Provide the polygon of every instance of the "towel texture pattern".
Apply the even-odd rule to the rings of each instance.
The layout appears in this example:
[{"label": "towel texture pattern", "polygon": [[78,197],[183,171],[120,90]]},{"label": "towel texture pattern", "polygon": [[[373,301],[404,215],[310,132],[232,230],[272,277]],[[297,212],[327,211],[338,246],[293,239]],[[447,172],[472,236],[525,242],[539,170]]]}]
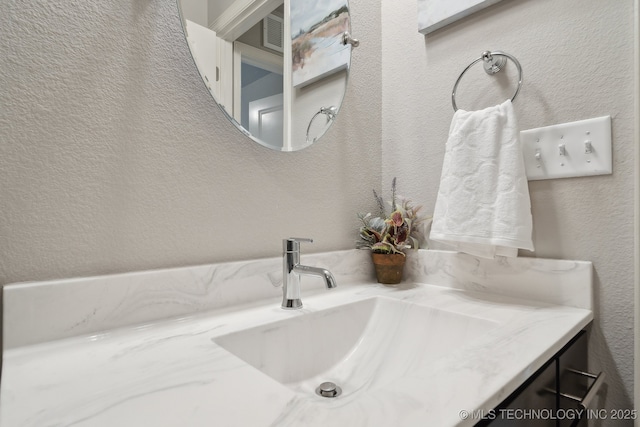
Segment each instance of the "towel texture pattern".
[{"label": "towel texture pattern", "polygon": [[498,256],[516,256],[519,248],[533,251],[531,206],[525,169],[514,110],[510,100],[499,105],[478,111],[457,110],[454,116],[451,125],[445,153],[440,185],[434,210],[433,221],[430,238],[447,244],[459,251],[487,258]]}]

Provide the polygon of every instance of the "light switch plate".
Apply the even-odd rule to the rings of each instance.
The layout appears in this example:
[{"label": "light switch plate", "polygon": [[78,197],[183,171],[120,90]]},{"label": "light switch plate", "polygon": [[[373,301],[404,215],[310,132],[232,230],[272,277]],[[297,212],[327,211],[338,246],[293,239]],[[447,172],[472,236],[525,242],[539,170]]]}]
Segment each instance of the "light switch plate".
[{"label": "light switch plate", "polygon": [[538,180],[612,174],[612,151],[611,120],[610,116],[595,118],[522,131],[520,135],[525,163],[526,173],[528,180]]}]

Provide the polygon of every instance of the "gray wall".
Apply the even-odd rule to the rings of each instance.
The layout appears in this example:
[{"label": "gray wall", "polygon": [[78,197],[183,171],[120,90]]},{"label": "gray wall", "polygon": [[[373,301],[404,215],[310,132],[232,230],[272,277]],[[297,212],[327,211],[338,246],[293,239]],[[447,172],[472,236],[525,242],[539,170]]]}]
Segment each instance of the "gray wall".
[{"label": "gray wall", "polygon": [[[605,370],[608,377],[605,401],[597,402],[611,409],[629,408],[633,400],[633,322],[634,308],[633,231],[634,157],[633,56],[633,0],[506,0],[424,37],[416,31],[416,0],[383,0],[383,152],[382,163],[384,184],[397,175],[403,192],[424,203],[428,211],[433,211],[449,126],[452,117],[451,92],[459,73],[485,50],[501,50],[516,56],[524,69],[524,85],[514,104],[521,130],[607,115],[613,117],[614,174],[609,176],[530,182],[536,252],[521,255],[593,261],[595,273],[595,319],[590,338],[590,359],[593,370]],[[458,107],[470,110],[497,104],[513,94],[516,80],[509,75],[494,79],[486,75],[479,64],[465,76],[458,90]],[[620,426],[630,422],[608,420],[601,425]]]},{"label": "gray wall", "polygon": [[324,139],[306,151],[286,154],[265,149],[242,136],[224,117],[205,88],[188,52],[174,0],[115,0],[99,2],[42,0],[26,2],[1,2],[0,13],[0,143],[0,283],[88,275],[280,255],[282,238],[303,235],[317,240],[303,249],[309,252],[353,248],[357,230],[356,212],[373,208],[371,189],[381,181],[381,127],[380,2],[353,0],[354,30],[365,41],[354,55],[351,84],[345,97],[344,110]]},{"label": "gray wall", "polygon": [[[305,251],[320,251],[351,248],[356,235],[355,212],[373,209],[370,190],[398,176],[400,192],[433,210],[451,112],[449,93],[459,72],[485,49],[503,50],[517,56],[524,68],[525,84],[515,105],[522,129],[611,114],[614,126],[614,175],[531,183],[536,251],[533,256],[592,260],[596,271],[596,320],[590,337],[593,370],[604,369],[609,377],[605,403],[609,409],[631,406],[633,367],[633,187],[632,0],[506,0],[425,38],[416,31],[416,0],[351,0],[354,35],[363,42],[355,52],[350,83],[340,117],[324,139],[310,149],[291,154],[275,153],[246,140],[225,119],[206,91],[189,55],[173,0],[115,0],[100,2],[42,0],[0,3],[0,179],[0,283],[98,274],[279,255],[281,238],[296,235],[317,238]],[[493,104],[511,91],[508,77],[498,87],[481,75],[459,90],[467,110]]]}]

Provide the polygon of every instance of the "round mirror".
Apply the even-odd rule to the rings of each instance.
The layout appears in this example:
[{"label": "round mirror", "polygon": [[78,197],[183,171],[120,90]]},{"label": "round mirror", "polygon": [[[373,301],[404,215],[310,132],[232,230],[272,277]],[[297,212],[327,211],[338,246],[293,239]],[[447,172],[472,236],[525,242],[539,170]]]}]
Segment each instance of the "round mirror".
[{"label": "round mirror", "polygon": [[296,151],[307,147],[319,139],[329,128],[338,114],[346,89],[351,59],[351,49],[359,43],[350,37],[350,18],[347,0],[177,0],[184,31],[194,61],[207,88],[226,115],[244,134],[265,147],[281,151]]}]

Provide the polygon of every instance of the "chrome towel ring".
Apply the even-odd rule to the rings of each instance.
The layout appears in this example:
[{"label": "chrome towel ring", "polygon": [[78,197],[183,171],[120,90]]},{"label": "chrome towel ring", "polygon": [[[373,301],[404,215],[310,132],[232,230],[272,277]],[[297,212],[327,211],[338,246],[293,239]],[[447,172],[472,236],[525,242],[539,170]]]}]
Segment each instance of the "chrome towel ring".
[{"label": "chrome towel ring", "polygon": [[486,73],[490,75],[498,73],[505,65],[508,57],[516,65],[519,74],[518,85],[514,95],[510,101],[514,101],[520,90],[523,79],[522,67],[517,59],[511,55],[500,51],[484,51],[481,57],[475,60],[464,69],[455,83],[452,94],[452,103],[454,111],[458,110],[455,98],[458,85],[463,76],[472,66],[481,61],[484,61],[484,68]]},{"label": "chrome towel ring", "polygon": [[315,113],[311,119],[307,128],[306,135],[306,139],[307,143],[312,142],[316,142],[317,137],[310,141],[309,138],[309,133],[312,125],[317,116],[322,114],[326,115],[327,123],[332,122],[335,118],[337,114],[338,110],[334,105],[329,107],[321,107],[319,111]]}]

